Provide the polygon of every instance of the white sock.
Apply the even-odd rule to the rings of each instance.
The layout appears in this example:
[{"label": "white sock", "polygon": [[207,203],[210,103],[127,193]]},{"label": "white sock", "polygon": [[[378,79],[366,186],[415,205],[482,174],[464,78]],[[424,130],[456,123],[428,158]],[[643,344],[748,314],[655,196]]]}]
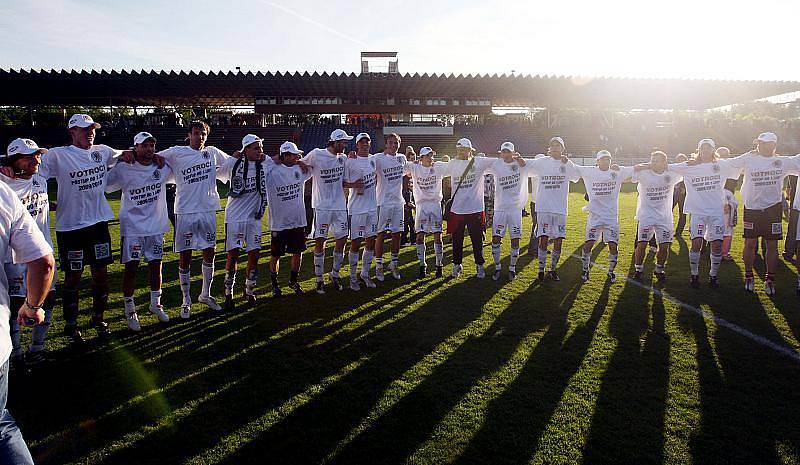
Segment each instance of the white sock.
[{"label": "white sock", "polygon": [[434,242],[434,246],[436,261],[436,266],[442,266],[443,258],[443,244],[441,243]]},{"label": "white sock", "polygon": [[426,245],[427,244],[423,243],[421,244],[417,244],[416,247],[417,255],[420,265],[420,266],[425,267],[426,265]]},{"label": "white sock", "polygon": [[590,269],[591,257],[591,252],[588,252],[584,250],[581,256],[583,271],[587,271]]},{"label": "white sock", "polygon": [[369,274],[374,255],[374,250],[367,250],[366,247],[362,255],[361,276],[369,276]]},{"label": "white sock", "polygon": [[235,285],[236,275],[236,271],[226,271],[224,279],[224,291],[226,296],[233,295],[233,290]]},{"label": "white sock", "polygon": [[202,282],[201,295],[206,297],[210,295],[210,290],[213,279],[214,269],[214,262],[209,263],[203,262],[202,267]]},{"label": "white sock", "polygon": [[391,255],[390,268],[394,270],[398,268],[399,260],[398,254],[396,253],[391,253]]},{"label": "white sock", "polygon": [[492,244],[491,247],[495,268],[499,270],[501,267],[500,261],[501,259],[501,244]]},{"label": "white sock", "polygon": [[339,273],[344,259],[344,255],[343,251],[334,251],[333,256],[332,276],[339,278]]},{"label": "white sock", "polygon": [[689,254],[690,273],[693,275],[699,275],[699,262],[701,253],[699,251],[697,252],[690,251]]},{"label": "white sock", "polygon": [[317,282],[323,282],[324,264],[325,256],[324,251],[320,253],[314,253],[314,259],[313,257],[314,265],[314,269]]},{"label": "white sock", "polygon": [[350,278],[351,281],[357,281],[357,272],[359,256],[358,252],[350,251],[348,255],[349,268]]},{"label": "white sock", "polygon": [[618,261],[618,254],[609,254],[608,260],[609,266],[609,272],[614,272],[616,266]]},{"label": "white sock", "polygon": [[658,262],[655,266],[655,272],[658,273],[663,273],[664,271],[664,264],[658,264]]},{"label": "white sock", "polygon": [[161,303],[160,299],[161,301],[162,290],[161,289],[154,291],[150,291],[151,308],[153,308],[157,307],[162,304]]},{"label": "white sock", "polygon": [[182,305],[191,305],[190,288],[190,269],[179,269],[179,281],[182,294]]},{"label": "white sock", "polygon": [[722,261],[722,254],[716,254],[712,253],[710,259],[711,259],[710,276],[715,277],[718,275],[719,268]]},{"label": "white sock", "polygon": [[643,270],[643,264],[635,264],[634,267],[636,272],[642,272]]},{"label": "white sock", "polygon": [[247,277],[245,281],[245,293],[250,296],[254,295],[255,288],[257,283],[257,273],[254,269]]},{"label": "white sock", "polygon": [[379,257],[375,257],[376,266],[376,270],[383,270],[383,257],[381,256]]},{"label": "white sock", "polygon": [[561,252],[559,251],[554,250],[551,254],[551,268],[550,266],[551,271],[555,271],[557,267],[560,257]]},{"label": "white sock", "polygon": [[123,298],[124,304],[124,310],[126,315],[133,313],[136,311],[136,307],[133,296],[129,297],[125,297]]},{"label": "white sock", "polygon": [[518,259],[520,253],[520,249],[518,248],[514,248],[512,247],[510,251],[510,261],[509,270],[515,272],[515,270]]},{"label": "white sock", "polygon": [[546,264],[547,255],[547,251],[548,250],[539,248],[538,251],[538,255],[539,273],[544,272]]}]

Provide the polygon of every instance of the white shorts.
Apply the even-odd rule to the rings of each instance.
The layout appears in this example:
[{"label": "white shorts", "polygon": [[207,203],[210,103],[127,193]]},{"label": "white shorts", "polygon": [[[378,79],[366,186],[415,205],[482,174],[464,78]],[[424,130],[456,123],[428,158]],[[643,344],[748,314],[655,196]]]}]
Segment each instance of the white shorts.
[{"label": "white shorts", "polygon": [[[27,296],[27,265],[23,263],[15,264],[10,262],[4,264],[4,268],[8,283],[8,297],[21,297],[23,298]],[[55,290],[56,279],[54,278],[52,282],[50,290],[53,291]],[[16,314],[16,309],[12,309],[12,314]]]},{"label": "white shorts", "polygon": [[521,238],[522,209],[514,212],[509,211],[495,210],[493,214],[492,236],[500,237],[504,237],[507,230],[511,239],[517,239]]},{"label": "white shorts", "polygon": [[163,254],[164,234],[157,234],[159,235],[127,237],[123,236],[121,242],[121,263],[127,263],[133,261],[139,261],[143,258],[148,262],[162,259]]},{"label": "white shorts", "polygon": [[327,238],[329,232],[332,232],[334,239],[340,239],[348,235],[348,219],[346,210],[325,210],[315,209],[313,223],[314,229],[312,233],[314,239],[323,238]]},{"label": "white shorts", "polygon": [[175,252],[181,252],[187,250],[203,250],[216,247],[216,232],[217,228],[216,219],[216,212],[210,212],[179,214],[175,214],[175,225],[174,248]]},{"label": "white shorts", "polygon": [[719,215],[701,216],[692,214],[690,220],[690,239],[701,237],[708,241],[724,240],[725,224],[724,216],[721,212]]},{"label": "white shorts", "polygon": [[225,224],[226,238],[226,251],[237,249],[243,249],[247,252],[260,249],[262,238],[262,224],[261,220],[254,220],[227,223]]},{"label": "white shorts", "polygon": [[443,230],[443,225],[442,208],[440,202],[424,202],[416,204],[415,231],[418,233],[441,233]]},{"label": "white shorts", "polygon": [[596,241],[602,239],[604,243],[618,243],[620,230],[619,222],[615,220],[601,217],[590,213],[587,219],[586,225],[585,240],[588,241]]},{"label": "white shorts", "polygon": [[565,238],[566,232],[566,215],[543,212],[537,212],[537,218],[536,233],[537,237],[546,236],[550,238]]},{"label": "white shorts", "polygon": [[377,232],[377,209],[366,213],[354,214],[349,216],[349,227],[350,231],[349,235],[350,239],[368,238],[376,236]]},{"label": "white shorts", "polygon": [[387,206],[378,207],[378,230],[381,232],[402,233],[404,230],[404,205],[385,205]]},{"label": "white shorts", "polygon": [[654,224],[646,225],[639,223],[637,226],[637,242],[649,242],[652,237],[655,237],[658,244],[669,243],[673,241],[673,229],[671,224]]}]

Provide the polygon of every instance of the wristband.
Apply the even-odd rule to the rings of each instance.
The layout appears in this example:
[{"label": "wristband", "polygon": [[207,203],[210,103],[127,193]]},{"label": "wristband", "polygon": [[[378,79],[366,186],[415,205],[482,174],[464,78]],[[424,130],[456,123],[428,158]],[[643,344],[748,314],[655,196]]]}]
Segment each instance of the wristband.
[{"label": "wristband", "polygon": [[25,306],[29,309],[35,312],[40,310],[43,308],[42,305],[36,306],[30,304],[26,298],[25,300]]}]

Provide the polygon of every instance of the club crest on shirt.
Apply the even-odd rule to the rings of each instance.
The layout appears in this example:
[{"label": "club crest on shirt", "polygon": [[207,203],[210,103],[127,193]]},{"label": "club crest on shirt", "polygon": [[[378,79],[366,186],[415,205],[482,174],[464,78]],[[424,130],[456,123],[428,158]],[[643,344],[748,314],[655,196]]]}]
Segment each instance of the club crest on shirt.
[{"label": "club crest on shirt", "polygon": [[565,173],[566,171],[566,167],[562,165],[562,166],[559,167],[559,172],[561,173]]},{"label": "club crest on shirt", "polygon": [[158,169],[154,170],[152,177],[155,180],[159,180],[161,177],[161,173]]},{"label": "club crest on shirt", "polygon": [[375,164],[374,160],[369,160],[369,163],[370,167],[374,169],[375,168]]},{"label": "club crest on shirt", "polygon": [[102,161],[102,157],[99,151],[93,151],[90,155],[91,158],[93,162],[99,163]]},{"label": "club crest on shirt", "polygon": [[341,157],[337,157],[337,161],[340,165],[344,163],[344,159]]},{"label": "club crest on shirt", "polygon": [[718,173],[720,172],[720,168],[718,164],[717,163],[713,163],[712,166],[712,170],[714,173]]},{"label": "club crest on shirt", "polygon": [[240,176],[235,176],[231,181],[232,189],[235,190],[239,190],[243,189],[244,185],[244,181],[242,177]]},{"label": "club crest on shirt", "polygon": [[32,185],[35,187],[39,187],[40,185],[39,181],[35,178],[33,178],[32,181]]},{"label": "club crest on shirt", "polygon": [[612,180],[616,180],[617,176],[617,173],[616,172],[612,172],[611,171],[610,176]]},{"label": "club crest on shirt", "polygon": [[779,159],[777,159],[773,161],[772,166],[776,168],[781,168],[782,164],[782,161]]},{"label": "club crest on shirt", "polygon": [[399,163],[399,165],[403,164],[403,159],[401,157],[397,156],[396,155],[395,159],[398,165]]},{"label": "club crest on shirt", "polygon": [[510,167],[510,168],[512,172],[517,172],[519,169],[518,165],[515,164]]},{"label": "club crest on shirt", "polygon": [[202,157],[207,160],[210,159],[210,155],[207,150],[203,150],[201,153]]},{"label": "club crest on shirt", "polygon": [[300,179],[300,173],[296,171],[295,170],[294,175],[295,179]]}]

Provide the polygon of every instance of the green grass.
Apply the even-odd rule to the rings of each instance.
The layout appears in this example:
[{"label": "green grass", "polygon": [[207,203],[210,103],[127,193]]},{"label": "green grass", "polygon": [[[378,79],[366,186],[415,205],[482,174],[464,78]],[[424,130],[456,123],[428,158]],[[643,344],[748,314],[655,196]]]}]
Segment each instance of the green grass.
[{"label": "green grass", "polygon": [[[179,291],[175,253],[165,255],[164,302],[173,320],[164,326],[147,313],[146,270],[140,272],[137,301],[142,312],[143,332],[131,335],[122,317],[119,265],[112,266],[109,320],[115,336],[106,346],[92,342],[84,353],[71,352],[60,334],[63,322],[59,305],[48,346],[59,360],[36,373],[11,379],[10,405],[38,463],[226,463],[433,463],[798,463],[800,459],[800,363],[621,279],[611,286],[598,268],[587,283],[580,282],[580,260],[566,257],[582,246],[585,217],[582,194],[573,192],[559,283],[534,284],[537,260],[522,256],[516,282],[475,279],[472,257],[467,255],[463,278],[415,280],[417,265],[414,247],[402,249],[402,281],[389,280],[375,289],[269,300],[266,266],[262,263],[256,310],[215,315],[198,307],[191,321],[178,318]],[[738,229],[732,253],[738,261],[721,266],[721,289],[688,289],[687,243],[681,238],[672,245],[665,293],[778,344],[800,351],[800,316],[791,266],[780,262],[777,298],[742,291],[741,235]],[[618,275],[632,274],[635,193],[624,193],[621,200],[622,235]],[[306,290],[314,287],[310,254],[304,260],[302,278]],[[219,252],[214,294],[221,297],[224,255]],[[82,324],[87,323],[90,296],[86,277],[82,294]],[[199,261],[194,262],[192,295],[199,293]],[[607,249],[595,249],[597,263],[606,264]],[[653,257],[648,255],[645,275],[652,276]],[[446,273],[450,272],[450,246],[445,247]],[[523,245],[526,249],[530,220],[526,217]],[[708,261],[704,257],[700,274],[707,275]],[[504,245],[504,267],[508,260],[508,243]],[[283,283],[287,280],[288,262],[284,262]]]}]

